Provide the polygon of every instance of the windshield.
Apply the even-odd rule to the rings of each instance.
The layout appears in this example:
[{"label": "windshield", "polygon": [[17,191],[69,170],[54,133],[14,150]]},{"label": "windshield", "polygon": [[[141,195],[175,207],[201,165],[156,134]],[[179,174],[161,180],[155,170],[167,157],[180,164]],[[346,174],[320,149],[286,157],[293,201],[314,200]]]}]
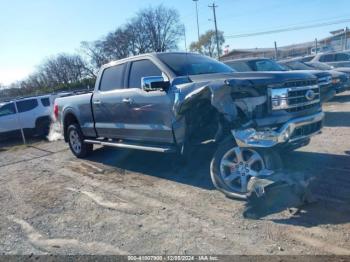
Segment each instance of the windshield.
[{"label": "windshield", "polygon": [[276,62],[272,60],[266,59],[259,59],[261,60],[257,60],[247,61],[247,63],[252,70],[255,71],[285,71],[287,70]]},{"label": "windshield", "polygon": [[325,70],[332,70],[333,68],[333,67],[323,63],[313,62],[315,63],[306,63],[307,65],[312,67],[316,69]]},{"label": "windshield", "polygon": [[228,66],[220,62],[205,56],[194,54],[179,53],[175,54],[169,54],[166,53],[162,54],[158,54],[159,59],[169,67],[177,76],[198,75],[204,74],[225,73],[230,73],[235,71]]},{"label": "windshield", "polygon": [[293,70],[313,70],[315,69],[310,66],[309,66],[302,62],[298,61],[292,61],[288,62],[283,62],[285,63],[282,63]]}]

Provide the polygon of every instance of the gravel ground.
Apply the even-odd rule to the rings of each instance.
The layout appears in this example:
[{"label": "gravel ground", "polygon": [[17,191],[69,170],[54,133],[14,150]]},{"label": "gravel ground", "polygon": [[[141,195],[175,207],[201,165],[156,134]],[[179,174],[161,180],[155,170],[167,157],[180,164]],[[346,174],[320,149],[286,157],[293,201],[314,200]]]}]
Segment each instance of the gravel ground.
[{"label": "gravel ground", "polygon": [[209,174],[210,149],[205,147],[198,152],[189,166],[172,168],[173,156],[107,148],[97,148],[92,156],[85,160],[79,160],[72,156],[66,144],[61,141],[51,143],[36,141],[25,147],[17,145],[15,141],[8,142],[0,147],[0,254],[189,254],[276,254],[281,255],[312,254],[333,254],[350,255],[350,92],[338,96],[334,101],[325,104],[326,124],[322,134],[314,138],[309,146],[282,156],[287,169],[303,172],[318,176],[312,185],[312,190],[318,199],[316,203],[306,206],[299,215],[293,216],[287,211],[271,215],[261,220],[249,220],[242,217],[244,202],[226,198],[212,187]]}]

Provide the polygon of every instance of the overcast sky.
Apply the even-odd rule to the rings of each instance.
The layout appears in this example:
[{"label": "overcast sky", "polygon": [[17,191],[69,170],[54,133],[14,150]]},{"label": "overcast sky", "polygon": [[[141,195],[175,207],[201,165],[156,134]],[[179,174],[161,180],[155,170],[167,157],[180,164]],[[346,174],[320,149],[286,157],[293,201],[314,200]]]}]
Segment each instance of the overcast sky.
[{"label": "overcast sky", "polygon": [[[188,43],[197,39],[194,1],[189,0],[60,0],[0,0],[0,83],[8,84],[13,81],[22,79],[32,72],[42,60],[52,55],[63,52],[71,53],[79,50],[80,41],[94,41],[123,24],[141,8],[163,4],[168,7],[176,8],[180,13],[182,21],[186,27]],[[226,36],[244,33],[256,32],[292,26],[307,25],[350,18],[350,0],[215,0],[218,6],[217,15],[219,30],[224,31]],[[350,22],[336,25],[275,34],[235,39],[227,39],[226,43],[232,48],[272,47],[275,40],[281,46],[306,41],[313,41],[316,37],[321,38],[329,35],[329,31],[350,26]],[[207,5],[213,2],[209,0],[198,0],[199,10],[200,32],[213,29],[212,12]],[[184,41],[179,45],[184,50]]]}]

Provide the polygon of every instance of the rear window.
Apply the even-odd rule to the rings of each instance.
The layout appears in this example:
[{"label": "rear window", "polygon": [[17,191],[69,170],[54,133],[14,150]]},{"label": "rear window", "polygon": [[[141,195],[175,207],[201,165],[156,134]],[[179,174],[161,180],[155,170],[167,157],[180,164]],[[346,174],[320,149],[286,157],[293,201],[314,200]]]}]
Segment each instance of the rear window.
[{"label": "rear window", "polygon": [[16,110],[15,109],[14,103],[8,103],[10,104],[6,104],[2,106],[0,106],[0,117],[8,115],[15,114]]},{"label": "rear window", "polygon": [[110,67],[105,69],[103,73],[100,85],[100,90],[103,91],[109,91],[113,90],[122,89],[123,87],[123,77],[125,64],[120,64],[122,65],[118,65]]},{"label": "rear window", "polygon": [[326,55],[322,55],[319,60],[321,62],[330,62],[334,61],[334,55],[332,54],[328,54]]},{"label": "rear window", "polygon": [[49,107],[50,105],[50,99],[48,98],[43,98],[42,97],[41,102],[44,107]]},{"label": "rear window", "polygon": [[236,61],[232,62],[227,62],[226,64],[235,70],[239,72],[246,72],[253,71],[251,67],[245,62],[239,61]]},{"label": "rear window", "polygon": [[34,109],[38,106],[38,102],[37,99],[30,99],[26,100],[17,102],[17,104],[18,112],[21,113],[30,111]]},{"label": "rear window", "polygon": [[274,61],[270,60],[257,60],[253,61],[250,61],[250,66],[254,68],[255,70],[253,71],[284,71],[285,69]]}]

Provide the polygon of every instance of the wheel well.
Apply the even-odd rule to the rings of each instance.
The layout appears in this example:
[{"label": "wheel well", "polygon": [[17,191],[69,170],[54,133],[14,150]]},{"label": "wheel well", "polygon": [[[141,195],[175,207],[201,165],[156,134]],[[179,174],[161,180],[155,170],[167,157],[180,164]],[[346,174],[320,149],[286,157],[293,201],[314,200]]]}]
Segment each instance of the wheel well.
[{"label": "wheel well", "polygon": [[228,135],[231,130],[241,126],[246,121],[245,116],[241,109],[237,107],[237,119],[231,123],[225,118],[223,114],[218,111],[211,103],[210,99],[201,99],[192,104],[189,111],[188,109],[185,113],[186,123],[186,139],[192,143],[197,143],[213,139],[217,142]]},{"label": "wheel well", "polygon": [[186,139],[192,144],[197,144],[201,142],[215,138],[220,128],[220,126],[223,120],[222,114],[219,113],[216,108],[211,105],[211,101],[208,99],[202,99],[197,101],[192,106],[185,114],[186,122]]},{"label": "wheel well", "polygon": [[63,124],[64,134],[64,138],[67,143],[68,139],[68,135],[67,133],[68,127],[72,124],[79,124],[79,123],[76,117],[73,113],[68,113],[64,118]]},{"label": "wheel well", "polygon": [[50,125],[51,121],[51,118],[48,116],[44,116],[37,118],[35,123],[35,127],[36,127],[40,126],[38,125],[42,123]]}]

